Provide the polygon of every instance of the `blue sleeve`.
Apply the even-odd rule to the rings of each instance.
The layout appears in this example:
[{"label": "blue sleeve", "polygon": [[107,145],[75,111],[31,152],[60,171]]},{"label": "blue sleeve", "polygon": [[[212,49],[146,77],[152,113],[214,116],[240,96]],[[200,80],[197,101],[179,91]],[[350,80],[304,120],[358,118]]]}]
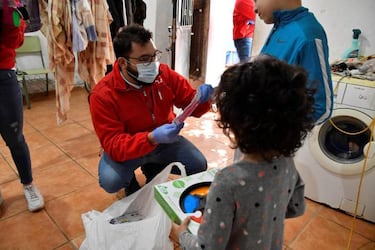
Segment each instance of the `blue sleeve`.
[{"label": "blue sleeve", "polygon": [[313,118],[316,124],[320,124],[329,118],[331,114],[333,107],[333,102],[332,83],[329,63],[328,62],[328,49],[326,45],[319,39],[315,39],[315,40],[304,43],[303,48],[301,48],[298,60],[298,64],[307,70],[309,75],[309,88],[315,89],[314,100],[315,98]]}]

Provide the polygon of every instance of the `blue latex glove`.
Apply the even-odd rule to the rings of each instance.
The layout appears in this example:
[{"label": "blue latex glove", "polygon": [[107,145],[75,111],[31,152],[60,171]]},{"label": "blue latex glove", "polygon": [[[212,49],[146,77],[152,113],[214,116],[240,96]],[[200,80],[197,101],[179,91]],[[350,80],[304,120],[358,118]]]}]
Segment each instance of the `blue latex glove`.
[{"label": "blue latex glove", "polygon": [[209,100],[211,97],[214,91],[213,87],[211,85],[207,84],[203,84],[198,87],[198,92],[199,90],[201,94],[200,103],[203,103]]},{"label": "blue latex glove", "polygon": [[158,143],[171,143],[175,141],[181,129],[183,128],[184,124],[184,123],[177,125],[175,123],[171,123],[169,124],[165,124],[160,126],[153,131],[154,140]]}]

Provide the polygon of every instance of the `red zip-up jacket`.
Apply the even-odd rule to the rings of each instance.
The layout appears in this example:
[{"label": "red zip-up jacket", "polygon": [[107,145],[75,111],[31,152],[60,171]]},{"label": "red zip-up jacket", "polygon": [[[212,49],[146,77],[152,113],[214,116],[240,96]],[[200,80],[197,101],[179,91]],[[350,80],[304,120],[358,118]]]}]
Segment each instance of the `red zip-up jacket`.
[{"label": "red zip-up jacket", "polygon": [[[92,90],[89,97],[90,109],[93,125],[100,142],[104,150],[113,160],[121,162],[127,160],[134,159],[146,155],[155,149],[156,145],[152,145],[147,138],[147,134],[159,126],[167,123],[171,123],[175,117],[173,110],[173,105],[179,108],[185,108],[195,96],[196,90],[192,88],[187,80],[182,76],[171,69],[165,64],[160,64],[159,75],[151,86],[144,87],[140,89],[135,88],[126,84],[120,73],[119,66],[116,62],[111,73],[105,76]],[[209,101],[199,105],[191,116],[199,117],[205,113],[210,109],[211,104]]]},{"label": "red zip-up jacket", "polygon": [[254,33],[255,25],[256,14],[254,10],[254,6],[255,6],[254,0],[236,0],[234,9],[233,14],[233,40],[235,40],[245,38],[252,38]]},{"label": "red zip-up jacket", "polygon": [[0,41],[0,69],[11,69],[15,67],[15,60],[16,54],[15,49],[19,48],[23,44],[24,38],[25,25],[24,21],[20,16],[20,24],[18,27],[14,26],[13,22],[9,20],[5,22],[1,16],[0,21],[1,28]]}]

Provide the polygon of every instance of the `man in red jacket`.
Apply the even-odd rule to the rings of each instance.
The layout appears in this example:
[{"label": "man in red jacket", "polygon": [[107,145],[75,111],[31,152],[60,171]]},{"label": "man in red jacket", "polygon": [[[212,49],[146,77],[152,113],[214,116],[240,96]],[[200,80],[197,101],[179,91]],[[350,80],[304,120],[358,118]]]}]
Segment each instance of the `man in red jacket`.
[{"label": "man in red jacket", "polygon": [[[18,8],[21,7],[18,1],[12,0],[0,0],[0,84],[0,133],[10,150],[14,162],[18,171],[20,180],[23,185],[24,193],[30,211],[36,211],[44,208],[44,200],[38,189],[34,187],[29,149],[23,134],[23,112],[22,93],[16,77],[15,66],[15,60],[16,54],[15,49],[23,45],[25,25],[22,15]],[[0,192],[0,205],[4,202]]]},{"label": "man in red jacket", "polygon": [[234,42],[240,62],[245,62],[249,61],[251,52],[253,33],[254,35],[255,22],[256,14],[254,10],[255,5],[254,0],[236,0],[234,9],[233,14],[233,38]]},{"label": "man in red jacket", "polygon": [[[134,24],[121,29],[114,39],[114,48],[117,59],[111,72],[102,79],[92,90],[89,97],[91,116],[94,127],[104,152],[99,163],[99,183],[108,193],[114,193],[125,187],[127,196],[137,190],[139,186],[134,176],[134,170],[141,166],[148,182],[166,166],[172,162],[180,162],[185,165],[187,174],[193,174],[207,169],[207,161],[201,152],[189,141],[178,133],[183,128],[183,123],[177,124],[173,122],[175,115],[173,111],[173,106],[184,109],[193,99],[197,91],[191,87],[187,80],[164,64],[160,64],[159,60],[161,52],[157,50],[152,39],[152,34],[140,25]],[[212,85],[202,84],[198,89],[201,95],[199,104],[191,115],[199,117],[208,111],[211,105]]]}]

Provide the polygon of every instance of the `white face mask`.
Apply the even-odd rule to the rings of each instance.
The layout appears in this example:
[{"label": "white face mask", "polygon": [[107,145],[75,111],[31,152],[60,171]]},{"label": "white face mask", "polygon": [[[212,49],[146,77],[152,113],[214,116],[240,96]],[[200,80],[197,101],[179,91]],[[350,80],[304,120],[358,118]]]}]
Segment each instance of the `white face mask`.
[{"label": "white face mask", "polygon": [[160,63],[157,61],[153,62],[150,63],[150,64],[146,66],[142,64],[136,64],[138,75],[139,76],[135,77],[139,82],[146,83],[150,84],[154,82],[159,73],[159,69]]}]

